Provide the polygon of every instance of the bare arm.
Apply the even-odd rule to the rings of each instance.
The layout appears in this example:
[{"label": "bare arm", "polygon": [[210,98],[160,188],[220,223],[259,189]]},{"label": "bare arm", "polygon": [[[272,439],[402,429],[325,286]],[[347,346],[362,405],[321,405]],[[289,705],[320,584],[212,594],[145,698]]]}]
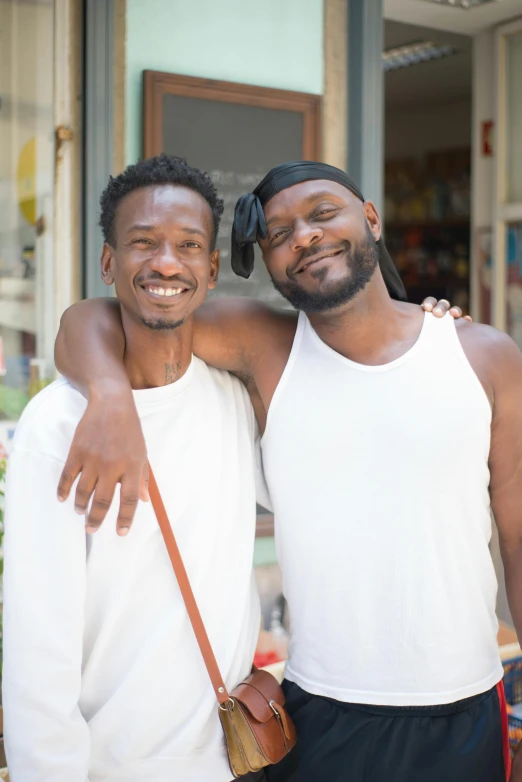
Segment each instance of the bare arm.
[{"label": "bare arm", "polygon": [[[517,346],[503,333],[498,339],[493,359],[492,383],[494,396],[492,434],[489,465],[491,473],[490,490],[493,514],[499,531],[500,548],[504,569],[508,602],[518,639],[522,645],[522,403],[522,355]],[[522,752],[519,745],[513,763],[510,782],[522,782]]]},{"label": "bare arm", "polygon": [[[139,498],[147,499],[147,460],[145,443],[123,362],[125,344],[118,301],[111,299],[91,299],[74,304],[63,314],[56,343],[55,358],[57,368],[89,399],[88,407],[77,429],[58,489],[59,500],[66,500],[76,479],[80,476],[76,491],[75,508],[83,515],[94,497],[87,520],[87,531],[95,531],[102,524],[118,483],[122,486],[117,532],[123,536],[130,529]],[[194,353],[209,364],[236,374],[247,384],[260,424],[288,357],[295,328],[295,314],[280,312],[250,298],[228,298],[209,301],[195,313]],[[437,315],[442,316],[450,305],[440,301]],[[434,299],[428,299],[424,309],[433,309]],[[455,307],[451,314],[458,318],[462,313]]]},{"label": "bare arm", "polygon": [[89,532],[95,531],[101,524],[111,503],[117,483],[121,484],[120,505],[117,523],[118,534],[126,534],[132,522],[139,498],[147,501],[147,457],[145,444],[130,385],[123,363],[125,343],[119,303],[114,299],[90,299],[75,304],[63,313],[55,346],[55,362],[58,370],[68,378],[88,400],[89,404],[76,430],[74,440],[58,484],[58,499],[63,502],[67,499],[75,481],[80,475],[75,496],[75,511],[82,515],[86,513],[92,496],[92,501],[86,525]]},{"label": "bare arm", "polygon": [[[59,483],[58,496],[61,501],[66,500],[76,479],[80,476],[76,490],[75,507],[79,514],[85,514],[93,497],[87,521],[87,530],[92,532],[99,528],[112,501],[117,483],[121,484],[120,507],[116,526],[119,534],[126,534],[132,523],[139,498],[148,500],[146,448],[129,381],[123,363],[125,344],[119,303],[114,299],[88,299],[73,305],[63,314],[55,348],[55,365],[88,399],[88,407],[77,428],[71,449]],[[198,310],[194,331],[194,352],[208,364],[235,372],[247,386],[261,427],[266,414],[252,375],[252,366],[280,341],[278,334],[281,319],[286,317],[251,299],[228,299],[209,302]]]},{"label": "bare arm", "polygon": [[116,298],[85,299],[63,312],[55,345],[55,363],[59,372],[67,377],[71,382],[88,399],[92,392],[101,391],[113,384],[129,385],[123,362],[125,340],[122,326],[120,306]]},{"label": "bare arm", "polygon": [[500,548],[505,571],[506,587],[509,606],[519,641],[522,645],[522,403],[522,355],[516,345],[504,334],[498,341],[494,362],[493,389],[494,394],[492,436],[489,462],[491,474],[490,490],[493,514],[499,531]]},{"label": "bare arm", "polygon": [[[108,389],[113,385],[120,390],[123,385],[129,386],[123,363],[125,343],[119,303],[116,299],[106,298],[84,300],[72,305],[62,316],[55,347],[55,361],[57,367],[88,399],[93,392]],[[194,353],[207,364],[233,372],[249,372],[259,349],[277,337],[277,330],[286,315],[251,298],[233,297],[206,302],[195,314],[194,325]]]},{"label": "bare arm", "polygon": [[493,514],[498,528],[501,553],[504,565],[508,600],[518,638],[522,644],[522,388],[522,354],[511,338],[504,333],[490,327],[479,324],[472,325],[460,322],[458,326],[459,339],[472,366],[483,386],[492,408],[491,441],[489,458],[490,478],[490,495]]}]

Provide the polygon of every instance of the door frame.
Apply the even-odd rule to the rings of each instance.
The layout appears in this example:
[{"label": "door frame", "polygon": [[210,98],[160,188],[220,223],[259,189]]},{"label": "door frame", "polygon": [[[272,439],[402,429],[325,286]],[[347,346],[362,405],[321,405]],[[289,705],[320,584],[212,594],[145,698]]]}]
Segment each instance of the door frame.
[{"label": "door frame", "polygon": [[506,39],[515,34],[522,33],[522,17],[498,27],[495,33],[495,49],[496,91],[495,120],[497,153],[495,163],[493,221],[493,252],[492,303],[492,325],[504,331],[507,325],[506,310],[506,287],[507,279],[506,256],[506,230],[508,223],[522,221],[522,203],[510,203],[507,199],[506,164],[506,135],[508,107],[507,103],[506,66]]}]

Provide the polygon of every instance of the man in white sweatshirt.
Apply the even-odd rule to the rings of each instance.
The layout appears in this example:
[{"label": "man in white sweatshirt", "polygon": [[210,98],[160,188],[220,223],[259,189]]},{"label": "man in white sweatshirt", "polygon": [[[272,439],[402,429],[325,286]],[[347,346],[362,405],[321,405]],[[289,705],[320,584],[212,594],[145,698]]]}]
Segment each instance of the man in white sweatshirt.
[{"label": "man in white sweatshirt", "polygon": [[[117,537],[114,524],[106,524],[96,536],[88,536],[71,500],[59,504],[55,489],[87,400],[63,378],[50,385],[28,405],[19,423],[8,470],[6,527],[3,691],[6,748],[12,782],[229,782],[232,776],[226,758],[215,698],[150,503],[140,503],[132,536]],[[227,686],[233,686],[250,672],[259,626],[259,611],[252,573],[255,514],[256,423],[247,393],[236,377],[209,367],[192,354],[193,314],[216,284],[219,262],[215,241],[223,206],[209,178],[181,160],[160,156],[134,165],[109,183],[101,199],[101,223],[105,240],[101,263],[102,279],[115,288],[121,307],[126,343],[125,362],[153,468],[212,644]],[[116,518],[119,502],[115,498],[108,513]]]}]

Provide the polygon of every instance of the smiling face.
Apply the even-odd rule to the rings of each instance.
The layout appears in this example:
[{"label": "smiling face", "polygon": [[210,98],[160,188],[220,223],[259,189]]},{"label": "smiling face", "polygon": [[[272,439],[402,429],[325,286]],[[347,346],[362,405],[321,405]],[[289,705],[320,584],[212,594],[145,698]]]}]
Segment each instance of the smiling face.
[{"label": "smiling face", "polygon": [[376,242],[380,237],[381,227],[379,217],[372,202],[362,202],[349,190],[336,182],[325,180],[311,180],[290,187],[277,194],[264,207],[267,229],[266,239],[260,241],[263,257],[275,287],[295,308],[308,312],[320,312],[336,308],[349,301],[365,287],[374,274],[379,258]]},{"label": "smiling face", "polygon": [[187,187],[175,185],[151,185],[134,190],[124,197],[117,207],[114,230],[115,248],[105,243],[101,261],[102,277],[107,284],[115,284],[116,294],[126,314],[152,329],[173,329],[178,327],[203,303],[208,290],[215,287],[219,268],[219,252],[213,249],[214,231],[212,212],[206,200],[198,193]]}]

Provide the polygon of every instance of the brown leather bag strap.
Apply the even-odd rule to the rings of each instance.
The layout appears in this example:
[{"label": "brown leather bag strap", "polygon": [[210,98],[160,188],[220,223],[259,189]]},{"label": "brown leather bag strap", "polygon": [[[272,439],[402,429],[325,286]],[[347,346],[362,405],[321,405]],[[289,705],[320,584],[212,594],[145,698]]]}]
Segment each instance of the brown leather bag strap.
[{"label": "brown leather bag strap", "polygon": [[217,698],[220,705],[228,701],[229,697],[226,687],[224,683],[202,619],[192,590],[184,564],[156,481],[149,462],[148,468],[149,472],[149,494],[179,586],[201,653]]}]

